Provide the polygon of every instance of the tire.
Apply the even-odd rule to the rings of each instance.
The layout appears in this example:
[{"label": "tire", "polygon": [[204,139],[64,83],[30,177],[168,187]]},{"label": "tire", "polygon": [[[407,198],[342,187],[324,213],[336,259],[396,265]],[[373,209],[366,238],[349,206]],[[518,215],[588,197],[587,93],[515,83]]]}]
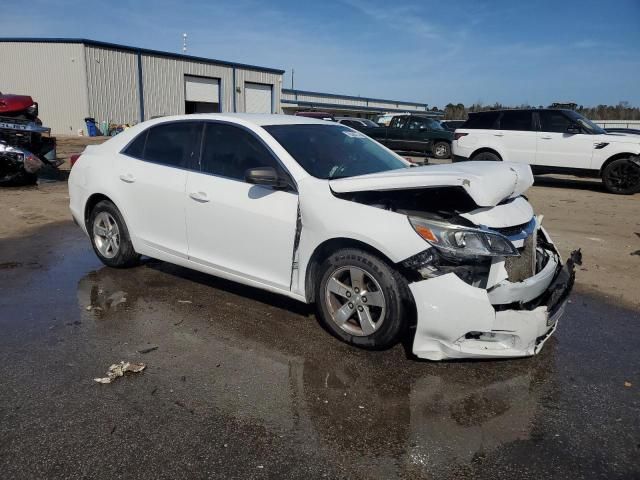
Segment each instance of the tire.
[{"label": "tire", "polygon": [[613,161],[606,166],[602,173],[602,179],[606,190],[611,193],[625,195],[629,195],[640,192],[640,166],[629,158],[622,158]]},{"label": "tire", "polygon": [[496,154],[492,152],[487,151],[483,151],[472,156],[470,160],[475,161],[501,161],[501,158]]},{"label": "tire", "polygon": [[442,141],[438,141],[433,145],[432,152],[436,159],[443,159],[450,158],[451,154],[451,145],[447,142]]},{"label": "tire", "polygon": [[408,328],[411,297],[405,278],[379,257],[359,249],[340,249],[328,257],[319,268],[319,278],[316,284],[316,307],[319,318],[325,327],[335,336],[346,343],[362,348],[376,350],[389,348],[399,341]]},{"label": "tire", "polygon": [[117,268],[128,268],[138,264],[140,257],[135,251],[131,242],[127,227],[121,214],[115,205],[111,201],[104,200],[97,203],[89,215],[89,220],[87,227],[94,251],[101,261],[107,266]]}]

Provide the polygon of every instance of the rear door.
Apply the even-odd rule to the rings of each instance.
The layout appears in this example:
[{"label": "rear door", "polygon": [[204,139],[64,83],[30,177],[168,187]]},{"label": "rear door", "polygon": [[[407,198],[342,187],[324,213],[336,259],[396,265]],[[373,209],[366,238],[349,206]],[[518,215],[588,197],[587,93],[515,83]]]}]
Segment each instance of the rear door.
[{"label": "rear door", "polygon": [[118,202],[126,221],[131,235],[150,249],[186,258],[188,250],[185,221],[185,189],[188,170],[197,162],[203,123],[192,121],[178,121],[155,125],[139,135],[118,157],[115,173],[118,177]]},{"label": "rear door", "polygon": [[246,169],[267,166],[275,168],[287,175],[272,153],[253,132],[236,125],[216,122],[206,122],[199,171],[189,173],[187,182],[186,219],[189,242],[189,258],[193,261],[219,270],[233,276],[238,276],[282,289],[290,289],[293,253],[298,207],[298,195],[293,189],[281,190],[245,183]]},{"label": "rear door", "polygon": [[592,135],[585,133],[568,133],[567,130],[574,122],[560,110],[543,110],[538,112],[540,125],[540,130],[537,134],[537,142],[536,165],[569,168],[590,168],[594,148]]},{"label": "rear door", "polygon": [[497,129],[491,133],[497,139],[496,141],[502,144],[504,160],[522,163],[533,164],[536,159],[536,154],[537,134],[534,123],[533,114],[532,110],[509,110],[503,112],[499,119]]}]

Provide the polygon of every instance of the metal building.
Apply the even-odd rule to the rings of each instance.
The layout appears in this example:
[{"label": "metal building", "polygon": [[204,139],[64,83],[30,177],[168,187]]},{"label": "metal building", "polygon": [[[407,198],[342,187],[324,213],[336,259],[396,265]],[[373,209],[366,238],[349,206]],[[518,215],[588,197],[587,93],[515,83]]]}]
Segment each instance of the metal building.
[{"label": "metal building", "polygon": [[292,114],[297,111],[308,110],[322,110],[338,116],[349,116],[370,118],[382,113],[400,113],[405,112],[429,114],[435,117],[442,117],[442,112],[430,110],[427,104],[395,100],[386,100],[373,98],[326,93],[287,89],[282,89],[282,108],[284,112]]},{"label": "metal building", "polygon": [[157,116],[190,113],[231,112],[281,113],[282,70],[261,67],[83,39],[58,39],[0,38],[0,91],[8,93],[29,94],[39,103],[40,119],[57,134],[74,134],[85,128],[84,117],[93,117],[98,122],[105,121],[118,124],[135,123]]}]

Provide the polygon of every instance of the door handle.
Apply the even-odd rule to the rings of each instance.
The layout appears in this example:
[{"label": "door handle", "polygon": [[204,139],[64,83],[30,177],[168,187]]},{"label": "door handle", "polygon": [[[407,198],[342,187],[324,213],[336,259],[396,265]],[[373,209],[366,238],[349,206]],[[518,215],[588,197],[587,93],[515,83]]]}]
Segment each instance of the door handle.
[{"label": "door handle", "polygon": [[130,173],[128,174],[119,176],[120,180],[121,180],[126,183],[134,183],[135,181],[135,177],[131,174]]},{"label": "door handle", "polygon": [[544,139],[552,139],[552,137],[550,136],[542,136],[539,138]]},{"label": "door handle", "polygon": [[189,197],[196,201],[203,203],[205,203],[209,202],[209,199],[205,192],[190,192]]}]

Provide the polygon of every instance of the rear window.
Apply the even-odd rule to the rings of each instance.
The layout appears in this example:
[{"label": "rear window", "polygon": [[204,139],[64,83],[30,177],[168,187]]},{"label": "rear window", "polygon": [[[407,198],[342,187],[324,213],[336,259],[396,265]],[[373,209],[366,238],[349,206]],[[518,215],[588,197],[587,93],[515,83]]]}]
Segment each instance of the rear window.
[{"label": "rear window", "polygon": [[490,129],[494,128],[497,120],[501,112],[495,111],[490,112],[476,113],[470,114],[468,119],[461,128],[470,129]]}]

